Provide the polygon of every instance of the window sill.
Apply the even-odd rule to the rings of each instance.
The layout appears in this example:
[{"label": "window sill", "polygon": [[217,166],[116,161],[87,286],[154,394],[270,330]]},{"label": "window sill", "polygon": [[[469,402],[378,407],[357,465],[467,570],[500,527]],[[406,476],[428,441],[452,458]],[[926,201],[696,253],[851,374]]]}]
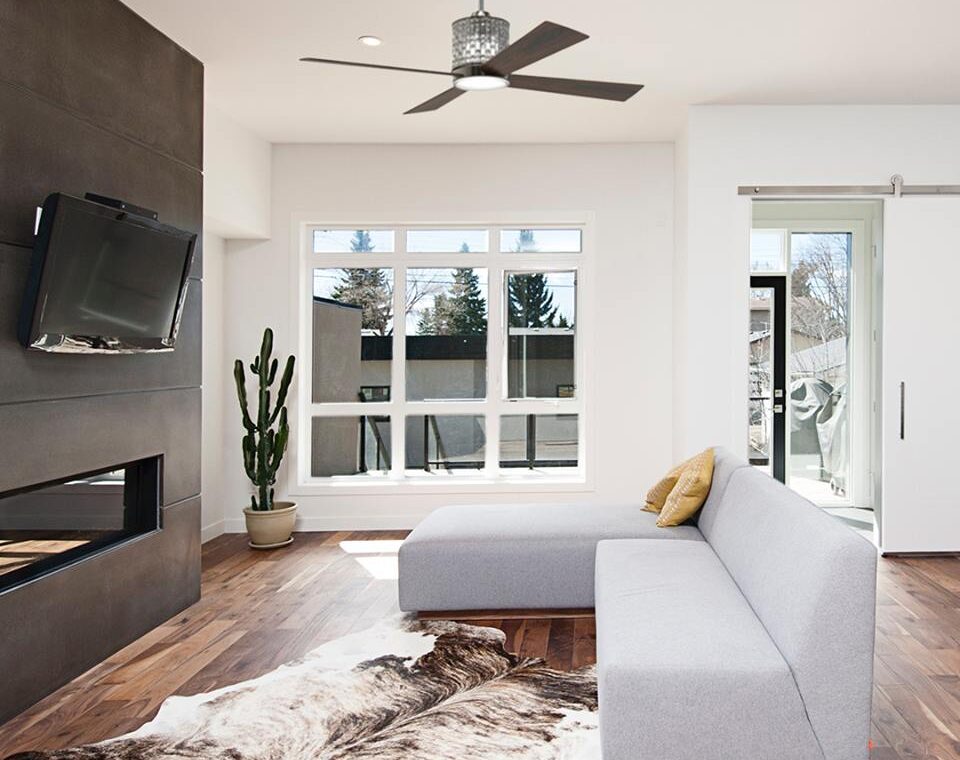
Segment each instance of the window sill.
[{"label": "window sill", "polygon": [[329,495],[333,493],[392,495],[408,495],[486,493],[580,493],[593,491],[592,483],[580,472],[565,474],[524,471],[523,474],[508,474],[495,477],[469,474],[430,473],[414,474],[398,480],[387,476],[348,476],[312,479],[296,483],[289,491],[289,496],[306,496]]}]

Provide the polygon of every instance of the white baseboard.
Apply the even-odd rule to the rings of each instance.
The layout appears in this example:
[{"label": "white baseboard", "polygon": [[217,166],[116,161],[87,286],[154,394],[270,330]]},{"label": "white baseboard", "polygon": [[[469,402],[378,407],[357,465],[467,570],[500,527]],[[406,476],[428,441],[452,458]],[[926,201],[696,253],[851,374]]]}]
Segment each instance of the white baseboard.
[{"label": "white baseboard", "polygon": [[201,543],[205,543],[228,531],[225,528],[225,520],[220,520],[202,528],[201,531]]},{"label": "white baseboard", "polygon": [[[410,530],[423,520],[424,515],[398,515],[396,516],[311,516],[301,517],[297,519],[295,530],[301,532],[360,531],[387,530]],[[223,521],[223,532],[230,533],[242,533],[246,531],[244,518],[229,518]]]}]

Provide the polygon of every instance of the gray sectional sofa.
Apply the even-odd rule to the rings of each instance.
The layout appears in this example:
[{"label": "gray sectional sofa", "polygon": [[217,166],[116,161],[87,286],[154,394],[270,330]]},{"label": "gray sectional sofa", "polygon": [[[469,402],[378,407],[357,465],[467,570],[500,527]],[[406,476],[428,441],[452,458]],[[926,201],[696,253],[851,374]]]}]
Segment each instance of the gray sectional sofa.
[{"label": "gray sectional sofa", "polygon": [[801,497],[719,448],[711,491],[695,525],[657,529],[654,516],[633,505],[612,508],[577,505],[507,505],[445,508],[432,513],[400,547],[400,607],[408,611],[430,611],[596,607],[601,740],[604,760],[854,760],[868,756],[874,638],[876,551],[867,541]]}]

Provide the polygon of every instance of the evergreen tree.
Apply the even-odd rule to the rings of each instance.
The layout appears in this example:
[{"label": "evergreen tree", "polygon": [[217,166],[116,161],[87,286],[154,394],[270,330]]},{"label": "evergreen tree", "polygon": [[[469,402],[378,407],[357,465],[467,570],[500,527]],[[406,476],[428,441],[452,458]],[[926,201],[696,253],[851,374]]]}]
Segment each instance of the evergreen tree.
[{"label": "evergreen tree", "polygon": [[350,248],[351,252],[371,252],[375,250],[368,230],[356,230],[350,244]]},{"label": "evergreen tree", "polygon": [[487,326],[486,309],[486,301],[482,294],[479,277],[472,268],[461,268],[454,271],[450,302],[451,309],[450,322],[451,335],[482,335],[486,333]]},{"label": "evergreen tree", "polygon": [[[557,308],[553,306],[553,297],[548,288],[545,275],[541,273],[514,275],[509,278],[508,293],[508,326],[533,328],[553,326],[553,321],[557,313]],[[534,231],[529,229],[520,229],[514,252],[536,252],[537,248]]]},{"label": "evergreen tree", "polygon": [[417,324],[417,335],[431,335],[435,334],[436,321],[434,314],[434,310],[428,307],[421,311]]},{"label": "evergreen tree", "polygon": [[[392,294],[386,271],[378,268],[348,268],[341,271],[341,281],[331,293],[333,299],[361,307],[363,311],[362,320],[362,329],[371,331],[379,335],[388,335],[392,313]],[[349,246],[352,252],[369,252],[375,250],[367,230],[356,230]]]},{"label": "evergreen tree", "polygon": [[452,315],[452,306],[447,296],[443,293],[436,295],[433,308],[425,308],[422,312],[418,324],[418,334],[423,335],[447,335],[451,334],[450,324]]},{"label": "evergreen tree", "polygon": [[508,318],[510,327],[531,328],[553,327],[559,308],[553,305],[553,294],[550,292],[545,273],[533,273],[521,275],[513,275],[509,278],[508,291]]},{"label": "evergreen tree", "polygon": [[519,232],[519,236],[515,251],[518,252],[536,252],[538,249],[533,230],[525,229],[521,229]]},{"label": "evergreen tree", "polygon": [[433,307],[422,310],[418,323],[418,333],[422,335],[482,335],[486,333],[487,322],[486,315],[486,301],[482,294],[479,277],[471,267],[454,270],[452,283],[449,293],[441,293],[434,298]]}]

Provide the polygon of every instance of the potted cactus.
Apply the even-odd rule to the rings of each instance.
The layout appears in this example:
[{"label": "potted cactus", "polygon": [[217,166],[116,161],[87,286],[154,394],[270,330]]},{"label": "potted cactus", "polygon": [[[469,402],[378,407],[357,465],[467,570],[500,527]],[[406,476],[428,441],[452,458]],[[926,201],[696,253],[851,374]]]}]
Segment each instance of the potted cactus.
[{"label": "potted cactus", "polygon": [[260,352],[249,367],[258,382],[256,417],[249,412],[244,366],[242,360],[236,359],[234,366],[234,374],[244,430],[242,445],[244,468],[256,492],[251,495],[250,506],[244,509],[250,547],[264,549],[287,545],[293,541],[292,533],[296,517],[296,504],[288,501],[274,501],[274,483],[288,443],[289,429],[285,402],[293,376],[295,358],[289,355],[279,382],[275,402],[271,408],[271,389],[277,377],[279,366],[278,359],[272,358],[273,344],[273,331],[268,327],[264,332]]}]

